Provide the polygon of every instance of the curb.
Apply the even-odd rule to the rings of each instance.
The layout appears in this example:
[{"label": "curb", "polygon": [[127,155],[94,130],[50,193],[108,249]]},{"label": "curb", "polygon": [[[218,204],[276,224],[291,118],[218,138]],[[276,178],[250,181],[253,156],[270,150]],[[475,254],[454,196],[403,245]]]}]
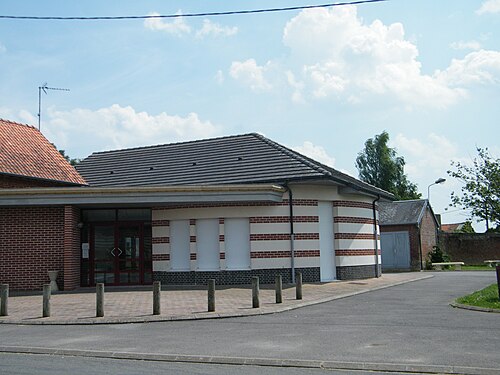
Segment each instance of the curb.
[{"label": "curb", "polygon": [[186,363],[230,365],[244,365],[274,367],[313,368],[332,370],[355,370],[437,374],[459,374],[482,375],[500,375],[500,369],[486,368],[459,366],[429,365],[386,363],[354,362],[312,360],[265,358],[226,357],[222,356],[207,356],[164,354],[141,353],[64,349],[54,349],[35,347],[20,347],[0,346],[0,353],[43,355],[51,355],[115,359]]},{"label": "curb", "polygon": [[460,304],[455,302],[453,302],[449,305],[455,308],[458,308],[467,310],[483,312],[492,313],[500,313],[500,309],[489,308],[485,308],[476,306]]},{"label": "curb", "polygon": [[33,320],[14,319],[4,320],[0,319],[0,324],[29,325],[79,325],[112,324],[143,323],[198,320],[245,317],[252,316],[267,315],[289,311],[304,307],[328,302],[379,290],[427,279],[435,277],[433,275],[421,275],[420,277],[409,280],[400,281],[385,285],[377,286],[353,292],[350,292],[334,296],[330,296],[310,301],[298,303],[290,306],[270,307],[262,307],[254,311],[238,313],[212,313],[206,312],[186,315],[168,316],[155,316],[151,315],[147,316],[107,318],[94,318],[96,317],[82,319],[52,320]]}]

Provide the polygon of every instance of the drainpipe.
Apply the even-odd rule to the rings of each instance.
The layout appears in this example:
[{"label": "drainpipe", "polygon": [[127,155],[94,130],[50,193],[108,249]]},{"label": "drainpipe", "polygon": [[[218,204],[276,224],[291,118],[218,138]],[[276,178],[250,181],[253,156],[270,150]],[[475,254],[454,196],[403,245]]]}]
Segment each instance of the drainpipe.
[{"label": "drainpipe", "polygon": [[288,185],[289,184],[285,184],[285,188],[287,189],[289,197],[289,211],[290,233],[290,240],[291,262],[291,278],[292,284],[295,284],[295,262],[294,241],[295,237],[294,232],[293,209],[293,195],[292,191]]},{"label": "drainpipe", "polygon": [[377,222],[376,207],[376,203],[381,199],[380,195],[378,195],[376,199],[372,202],[372,206],[374,223],[374,231],[375,251],[375,272],[376,278],[380,278],[379,271],[379,267],[378,246],[378,239]]},{"label": "drainpipe", "polygon": [[[419,249],[420,267],[420,271],[423,271],[423,258],[422,247],[421,234],[421,230],[420,223],[417,224],[418,243]],[[411,259],[410,262],[411,264]]]}]

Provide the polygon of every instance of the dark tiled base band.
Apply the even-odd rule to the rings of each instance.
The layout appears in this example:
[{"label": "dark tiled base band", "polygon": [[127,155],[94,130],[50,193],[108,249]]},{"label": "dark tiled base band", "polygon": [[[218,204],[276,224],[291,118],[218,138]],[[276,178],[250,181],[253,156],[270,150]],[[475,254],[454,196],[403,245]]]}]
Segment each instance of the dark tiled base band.
[{"label": "dark tiled base band", "polygon": [[[281,275],[284,283],[291,283],[291,269],[287,268],[280,268],[278,269],[236,270],[232,271],[195,271],[175,272],[155,271],[153,277],[154,281],[160,281],[165,284],[182,285],[206,285],[209,279],[215,279],[217,285],[233,285],[250,284],[253,276],[258,276],[261,284],[271,284],[275,282],[276,275]],[[370,278],[375,277],[375,265],[370,265],[366,266],[337,267],[336,271],[338,280],[349,280]],[[303,282],[320,282],[320,267],[314,267],[312,268],[297,268],[295,272],[301,272],[302,276]]]}]

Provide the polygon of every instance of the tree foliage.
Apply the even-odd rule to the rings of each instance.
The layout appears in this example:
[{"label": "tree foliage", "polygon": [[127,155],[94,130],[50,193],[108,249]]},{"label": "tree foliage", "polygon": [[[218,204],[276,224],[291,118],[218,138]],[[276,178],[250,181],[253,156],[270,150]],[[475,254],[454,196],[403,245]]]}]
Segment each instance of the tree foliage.
[{"label": "tree foliage", "polygon": [[490,223],[500,227],[500,159],[496,159],[491,156],[487,148],[477,148],[477,157],[473,159],[472,165],[468,165],[458,162],[452,162],[451,164],[454,170],[447,171],[449,175],[460,180],[463,184],[460,195],[455,192],[451,193],[452,206],[460,206],[470,210],[471,218],[475,218],[479,221],[484,220],[486,223],[486,229],[490,231]]},{"label": "tree foliage", "polygon": [[[70,158],[70,156],[68,155],[66,155],[65,150],[61,150],[63,149],[57,151],[73,166],[76,166],[79,162],[80,164],[81,159],[75,158]],[[57,148],[53,143],[52,145],[57,149]]]},{"label": "tree foliage", "polygon": [[475,233],[475,231],[470,220],[466,220],[461,229],[456,231],[456,232],[461,233]]},{"label": "tree foliage", "polygon": [[356,166],[359,172],[359,178],[363,181],[394,194],[397,200],[419,199],[421,195],[417,190],[417,185],[409,181],[404,171],[405,162],[403,156],[398,156],[396,150],[388,146],[389,134],[385,131],[366,141],[364,149],[358,153],[356,160]]}]

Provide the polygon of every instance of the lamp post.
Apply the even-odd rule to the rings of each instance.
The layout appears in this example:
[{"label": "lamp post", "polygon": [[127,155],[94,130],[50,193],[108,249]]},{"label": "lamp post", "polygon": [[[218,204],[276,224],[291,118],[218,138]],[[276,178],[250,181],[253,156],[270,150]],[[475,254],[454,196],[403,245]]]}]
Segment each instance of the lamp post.
[{"label": "lamp post", "polygon": [[428,186],[428,191],[427,198],[430,204],[430,187],[437,184],[441,184],[445,182],[447,180],[443,178],[440,178],[438,179],[433,183]]}]

